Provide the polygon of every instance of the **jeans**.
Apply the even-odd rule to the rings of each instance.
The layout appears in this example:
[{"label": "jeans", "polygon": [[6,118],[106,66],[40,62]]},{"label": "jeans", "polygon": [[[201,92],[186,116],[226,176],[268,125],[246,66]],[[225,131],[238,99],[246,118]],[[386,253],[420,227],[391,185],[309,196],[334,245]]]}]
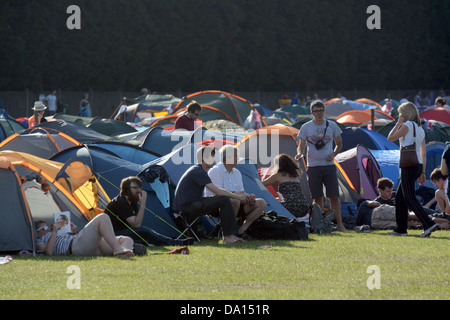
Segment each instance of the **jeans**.
[{"label": "jeans", "polygon": [[222,196],[215,196],[213,197],[205,197],[198,201],[192,202],[189,206],[184,212],[189,220],[190,217],[192,219],[204,215],[211,215],[215,217],[219,217],[221,221],[221,225],[223,232],[223,236],[229,236],[237,233],[238,231],[236,219],[232,205],[231,201],[228,197]]},{"label": "jeans", "polygon": [[427,229],[435,224],[428,215],[418,201],[415,194],[415,182],[419,177],[422,171],[422,164],[414,167],[401,169],[401,179],[395,199],[396,207],[396,214],[397,228],[394,230],[399,233],[407,233],[408,221],[408,209],[414,212],[416,216],[420,221],[424,229]]}]

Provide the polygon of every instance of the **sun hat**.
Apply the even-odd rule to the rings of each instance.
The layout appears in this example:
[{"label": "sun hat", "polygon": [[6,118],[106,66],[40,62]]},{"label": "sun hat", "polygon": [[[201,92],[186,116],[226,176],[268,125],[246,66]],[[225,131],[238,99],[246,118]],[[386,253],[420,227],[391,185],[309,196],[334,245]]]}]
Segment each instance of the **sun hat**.
[{"label": "sun hat", "polygon": [[40,101],[36,101],[34,104],[34,108],[33,106],[32,110],[37,111],[43,111],[47,109],[47,107]]}]

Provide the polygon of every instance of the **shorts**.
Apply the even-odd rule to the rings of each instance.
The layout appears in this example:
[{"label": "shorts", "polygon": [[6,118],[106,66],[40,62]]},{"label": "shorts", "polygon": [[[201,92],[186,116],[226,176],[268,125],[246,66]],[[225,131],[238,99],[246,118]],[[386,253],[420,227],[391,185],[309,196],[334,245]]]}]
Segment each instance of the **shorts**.
[{"label": "shorts", "polygon": [[339,197],[339,187],[337,175],[337,170],[335,165],[331,165],[329,166],[325,166],[309,167],[307,171],[308,177],[308,181],[312,200],[313,199],[318,199],[324,196],[323,189],[325,185],[326,191],[326,197]]}]

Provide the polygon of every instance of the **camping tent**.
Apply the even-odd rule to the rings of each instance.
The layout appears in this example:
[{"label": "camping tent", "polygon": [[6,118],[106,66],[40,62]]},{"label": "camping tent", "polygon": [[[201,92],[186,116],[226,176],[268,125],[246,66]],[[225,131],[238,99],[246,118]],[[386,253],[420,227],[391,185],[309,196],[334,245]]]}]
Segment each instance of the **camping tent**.
[{"label": "camping tent", "polygon": [[151,183],[146,180],[148,176],[142,173],[151,165],[141,165],[121,158],[111,151],[99,146],[92,145],[78,146],[63,151],[55,155],[51,160],[62,161],[75,157],[83,159],[94,171],[99,182],[103,185],[106,192],[110,198],[116,197],[120,191],[120,184],[123,178],[131,176],[140,176],[143,183],[143,187],[148,195],[146,205],[145,217],[142,226],[146,226],[160,233],[170,237],[177,237],[180,233],[177,229],[170,213],[161,203],[158,197],[158,190],[153,189]]},{"label": "camping tent", "polygon": [[392,142],[388,142],[386,137],[379,133],[371,130],[360,128],[353,127],[349,127],[344,129],[341,136],[342,137],[343,145],[342,152],[346,151],[355,147],[360,144],[371,150],[394,150],[398,149],[398,145]]},{"label": "camping tent", "polygon": [[29,153],[39,157],[48,159],[52,156],[60,151],[80,144],[80,143],[71,137],[63,133],[56,130],[37,127],[35,127],[15,134],[4,140],[0,145],[0,151],[5,150],[9,150]]},{"label": "camping tent", "polygon": [[108,136],[117,136],[121,134],[136,132],[137,130],[131,126],[124,122],[116,120],[109,119],[105,119],[100,121],[95,121],[89,124],[87,127],[98,132]]},{"label": "camping tent", "polygon": [[18,122],[12,119],[6,118],[4,118],[0,116],[0,142],[4,140],[10,136],[21,131],[25,130],[25,127],[24,127]]},{"label": "camping tent", "polygon": [[108,150],[118,157],[136,164],[140,164],[143,165],[156,159],[159,158],[159,155],[147,150],[134,145],[122,142],[112,141],[106,141],[88,145],[90,147],[96,146]]},{"label": "camping tent", "polygon": [[[197,101],[203,107],[209,107],[202,110],[199,118],[203,121],[222,119],[230,120],[242,126],[252,110],[253,111],[258,112],[251,102],[243,98],[233,94],[221,91],[210,90],[208,91],[202,91],[191,94],[186,97],[174,108],[173,113],[176,114],[188,105],[193,100]],[[221,114],[222,118],[205,118],[213,110]],[[264,120],[262,125],[265,126]]]},{"label": "camping tent", "polygon": [[354,186],[356,192],[362,197],[368,199],[375,199],[379,194],[377,188],[377,180],[383,176],[376,160],[368,149],[361,145],[358,146],[337,155],[335,159],[341,166]]},{"label": "camping tent", "polygon": [[428,120],[434,120],[450,124],[450,109],[444,108],[430,108],[420,113],[420,118]]},{"label": "camping tent", "polygon": [[93,143],[109,139],[111,138],[107,135],[102,134],[79,123],[59,119],[42,123],[36,126],[38,128],[52,129],[64,133],[80,143]]},{"label": "camping tent", "polygon": [[[346,112],[345,112],[336,118],[336,121],[342,124],[347,125],[360,125],[371,121],[372,117],[372,110],[363,110],[365,111],[357,110],[351,110]],[[381,119],[393,121],[395,119],[386,113],[380,110],[373,110],[374,114],[374,120],[379,120]]]},{"label": "camping tent", "polygon": [[258,168],[263,167],[269,167],[273,165],[273,161],[276,155],[285,153],[295,157],[298,145],[297,138],[299,130],[293,127],[279,124],[270,126],[253,131],[236,144],[242,157],[251,159],[255,164],[256,162]]},{"label": "camping tent", "polygon": [[325,104],[326,106],[325,113],[329,116],[339,116],[347,111],[356,110],[364,111],[373,109],[376,110],[381,110],[380,106],[362,103],[361,103],[349,100],[344,100],[338,99],[338,100],[330,102]]},{"label": "camping tent", "polygon": [[53,213],[71,211],[71,220],[80,230],[88,221],[103,210],[109,199],[101,186],[94,177],[91,169],[78,159],[72,159],[65,163],[61,163],[39,158],[29,154],[10,151],[1,151],[0,156],[0,207],[0,251],[14,251],[27,250],[36,251],[36,231],[33,224],[33,220],[44,220],[49,224],[53,223]]}]

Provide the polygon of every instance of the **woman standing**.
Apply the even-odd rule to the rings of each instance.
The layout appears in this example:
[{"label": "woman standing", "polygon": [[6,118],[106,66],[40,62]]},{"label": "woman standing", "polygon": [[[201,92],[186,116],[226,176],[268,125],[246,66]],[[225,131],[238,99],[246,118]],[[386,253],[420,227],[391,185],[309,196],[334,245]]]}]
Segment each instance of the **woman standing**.
[{"label": "woman standing", "polygon": [[415,195],[415,182],[418,178],[421,185],[425,182],[426,151],[424,130],[421,126],[421,122],[417,107],[412,103],[408,102],[403,104],[398,108],[399,116],[397,123],[389,134],[387,140],[391,142],[398,140],[400,141],[400,147],[415,144],[417,157],[420,164],[416,166],[405,168],[401,168],[401,179],[395,199],[396,207],[396,216],[397,228],[387,234],[394,235],[407,235],[408,215],[408,209],[414,212],[421,222],[424,230],[420,237],[428,236],[439,226],[429,218],[418,201]]}]

